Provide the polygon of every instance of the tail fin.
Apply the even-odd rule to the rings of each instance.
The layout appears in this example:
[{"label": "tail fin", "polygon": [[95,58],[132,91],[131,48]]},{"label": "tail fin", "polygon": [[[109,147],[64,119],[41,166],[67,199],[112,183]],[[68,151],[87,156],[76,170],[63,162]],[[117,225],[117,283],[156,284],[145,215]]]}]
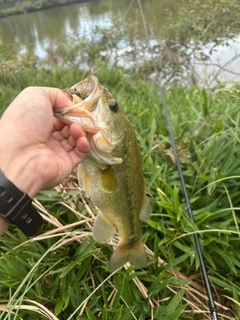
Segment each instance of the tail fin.
[{"label": "tail fin", "polygon": [[110,260],[109,265],[109,271],[112,272],[124,265],[126,262],[130,262],[132,264],[137,267],[146,267],[147,265],[147,258],[145,250],[142,242],[140,238],[134,245],[130,247],[125,244],[120,242],[113,254]]}]

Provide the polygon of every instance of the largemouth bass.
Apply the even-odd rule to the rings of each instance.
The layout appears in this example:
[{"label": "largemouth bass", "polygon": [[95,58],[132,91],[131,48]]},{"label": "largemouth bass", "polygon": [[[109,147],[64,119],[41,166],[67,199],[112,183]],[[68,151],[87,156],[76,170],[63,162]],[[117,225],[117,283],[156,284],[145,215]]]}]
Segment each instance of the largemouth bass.
[{"label": "largemouth bass", "polygon": [[96,77],[92,75],[86,79],[78,83],[65,92],[68,97],[74,102],[74,106],[58,109],[54,109],[54,116],[64,122],[70,124],[76,122],[82,125],[87,134],[88,139],[91,145],[91,149],[89,154],[78,167],[78,177],[80,186],[82,186],[87,194],[98,208],[99,212],[93,226],[93,236],[96,241],[103,243],[108,241],[115,233],[117,228],[120,239],[119,243],[110,260],[109,267],[109,271],[112,272],[128,262],[138,267],[145,267],[147,264],[147,258],[143,244],[140,235],[140,228],[139,219],[144,221],[148,219],[151,213],[151,206],[145,194],[146,190],[143,179],[141,156],[134,131],[131,124],[108,89],[105,88],[101,85]]}]

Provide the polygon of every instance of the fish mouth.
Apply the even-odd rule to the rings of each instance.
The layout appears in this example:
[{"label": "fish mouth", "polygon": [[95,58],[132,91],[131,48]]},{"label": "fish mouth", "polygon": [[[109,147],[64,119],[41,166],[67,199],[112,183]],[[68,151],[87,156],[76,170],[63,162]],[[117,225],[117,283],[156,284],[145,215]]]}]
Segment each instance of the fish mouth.
[{"label": "fish mouth", "polygon": [[69,124],[76,123],[80,124],[83,128],[85,132],[93,133],[97,133],[99,130],[96,124],[96,115],[98,112],[99,99],[101,98],[102,92],[103,90],[95,76],[90,76],[90,77],[76,84],[69,89],[65,91],[65,95],[73,102],[72,106],[61,108],[54,108],[53,111],[55,117],[65,123]]},{"label": "fish mouth", "polygon": [[85,132],[90,133],[96,134],[99,130],[95,124],[95,120],[91,113],[79,104],[80,105],[75,105],[67,107],[61,108],[53,108],[54,116],[56,118],[67,124],[77,123],[81,125]]},{"label": "fish mouth", "polygon": [[84,108],[77,106],[69,106],[71,107],[60,108],[62,109],[56,108],[54,110],[54,116],[58,119],[67,124],[77,123],[81,125],[84,130],[87,134],[87,137],[91,146],[90,152],[89,154],[99,163],[110,165],[122,164],[123,160],[121,157],[112,156],[111,153],[122,140],[122,136],[119,140],[112,139],[112,136],[108,137],[95,123],[96,120],[94,116]]},{"label": "fish mouth", "polygon": [[74,103],[72,106],[61,108],[53,108],[54,117],[67,124],[77,123],[81,125],[83,129],[87,134],[87,137],[91,145],[90,153],[99,163],[116,164],[122,163],[122,158],[111,155],[112,151],[116,148],[123,139],[124,131],[120,137],[114,137],[107,131],[101,118],[101,111],[103,107],[102,94],[103,96],[104,89],[100,84],[98,80],[95,76],[90,76],[90,77],[78,83],[69,89],[65,91],[66,96]]}]

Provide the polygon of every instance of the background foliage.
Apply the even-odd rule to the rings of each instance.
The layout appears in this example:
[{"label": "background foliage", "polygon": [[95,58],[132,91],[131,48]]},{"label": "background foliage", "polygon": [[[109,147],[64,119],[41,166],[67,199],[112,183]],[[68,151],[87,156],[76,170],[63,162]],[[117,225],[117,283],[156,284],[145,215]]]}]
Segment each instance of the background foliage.
[{"label": "background foliage", "polygon": [[[108,46],[114,49],[122,30],[113,28],[110,32],[98,29],[100,41],[88,42],[84,39],[70,39],[68,44],[60,44],[54,49],[50,49],[46,61],[39,60],[31,51],[19,56],[17,47],[7,51],[2,43],[0,49],[0,95],[2,112],[22,89],[30,85],[51,86],[66,88],[95,72],[101,83],[110,89],[134,126],[142,153],[144,176],[150,191],[153,213],[148,221],[142,225],[144,241],[149,258],[148,269],[136,269],[129,265],[112,275],[107,272],[108,261],[118,241],[117,236],[104,246],[92,240],[91,229],[97,210],[79,187],[74,174],[53,190],[44,190],[35,197],[34,204],[46,221],[38,235],[29,240],[12,225],[0,241],[1,254],[0,265],[0,319],[114,319],[158,319],[164,320],[187,319],[211,319],[199,265],[193,241],[193,232],[198,232],[220,319],[238,319],[240,315],[240,279],[239,230],[240,154],[239,131],[240,120],[239,107],[240,87],[238,83],[227,88],[218,82],[211,91],[192,83],[184,86],[176,80],[167,82],[164,92],[195,219],[195,225],[190,221],[186,212],[178,175],[154,77],[150,77],[149,60],[127,71],[119,67],[117,58],[108,65],[108,55],[98,54]],[[199,39],[199,35],[195,29],[190,33]],[[210,7],[215,1],[209,1],[206,5]]]}]

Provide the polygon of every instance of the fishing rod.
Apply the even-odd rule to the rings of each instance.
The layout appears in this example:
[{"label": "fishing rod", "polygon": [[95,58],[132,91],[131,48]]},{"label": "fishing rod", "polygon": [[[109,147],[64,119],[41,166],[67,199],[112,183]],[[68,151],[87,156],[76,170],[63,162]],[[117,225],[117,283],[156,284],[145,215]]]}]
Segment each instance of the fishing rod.
[{"label": "fishing rod", "polygon": [[[153,67],[156,75],[157,83],[164,113],[167,127],[167,130],[169,134],[173,150],[176,161],[178,171],[181,183],[182,189],[186,203],[186,209],[191,220],[194,224],[194,218],[190,203],[188,194],[179,158],[176,145],[171,127],[166,104],[165,100],[162,86],[159,73],[156,64],[152,49],[150,44],[150,40],[143,11],[142,9],[141,0],[138,0],[138,4],[145,33],[148,44],[148,49],[149,49]],[[211,288],[205,264],[203,257],[199,239],[198,235],[194,232],[194,240],[199,260],[203,279],[208,298],[209,302],[209,310],[211,314],[213,320],[218,320],[218,317]]]}]

